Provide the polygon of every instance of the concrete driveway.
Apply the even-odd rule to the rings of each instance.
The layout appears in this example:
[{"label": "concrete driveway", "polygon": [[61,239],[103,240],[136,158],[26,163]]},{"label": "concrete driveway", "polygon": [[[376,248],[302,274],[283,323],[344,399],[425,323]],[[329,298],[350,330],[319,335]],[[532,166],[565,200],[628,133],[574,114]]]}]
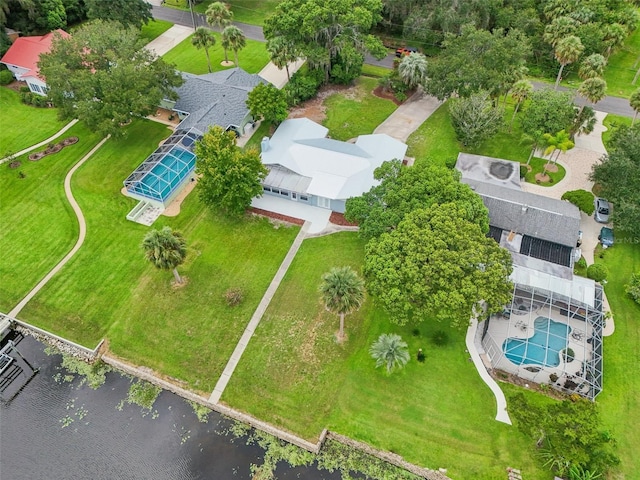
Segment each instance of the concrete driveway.
[{"label": "concrete driveway", "polygon": [[377,134],[386,134],[405,143],[408,138],[434,112],[442,103],[437,98],[424,94],[420,88],[419,90],[400,106],[382,123],[373,132]]}]

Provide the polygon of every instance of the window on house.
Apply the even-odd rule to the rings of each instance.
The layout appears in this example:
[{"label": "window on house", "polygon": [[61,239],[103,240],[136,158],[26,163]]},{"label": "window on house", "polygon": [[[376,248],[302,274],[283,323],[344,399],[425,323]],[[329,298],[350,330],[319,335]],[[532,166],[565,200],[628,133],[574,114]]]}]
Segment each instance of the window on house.
[{"label": "window on house", "polygon": [[276,188],[272,188],[271,191],[271,192],[275,194],[279,194],[280,192],[280,190]]},{"label": "window on house", "polygon": [[300,197],[299,197],[301,201],[309,202],[307,201],[309,201],[309,197],[304,195],[300,195]]},{"label": "window on house", "polygon": [[280,193],[280,195],[285,196],[289,197],[287,196],[289,196],[289,192],[287,191],[285,191],[281,190]]},{"label": "window on house", "polygon": [[32,92],[41,93],[41,90],[39,86],[35,84],[30,84],[29,82],[29,86]]},{"label": "window on house", "polygon": [[272,190],[271,188],[267,186],[263,186],[263,191],[267,192],[271,192]]}]

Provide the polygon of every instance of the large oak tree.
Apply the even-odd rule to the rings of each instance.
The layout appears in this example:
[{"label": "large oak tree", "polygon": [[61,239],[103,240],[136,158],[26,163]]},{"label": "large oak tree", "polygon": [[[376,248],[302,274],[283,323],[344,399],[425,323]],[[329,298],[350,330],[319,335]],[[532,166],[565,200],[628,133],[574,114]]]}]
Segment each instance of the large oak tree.
[{"label": "large oak tree", "polygon": [[374,172],[374,177],[381,183],[361,196],[347,199],[345,216],[348,220],[359,224],[360,235],[367,239],[377,237],[383,233],[394,230],[407,214],[416,209],[425,208],[437,203],[458,202],[464,206],[467,219],[477,224],[483,232],[488,232],[488,212],[480,197],[472,191],[468,185],[459,182],[459,172],[423,162],[410,167],[403,167],[399,159],[390,162],[386,162]]},{"label": "large oak tree", "polygon": [[386,50],[379,39],[367,32],[381,20],[382,0],[283,0],[276,8],[276,12],[265,20],[264,33],[268,42],[280,36],[292,44],[307,60],[310,66],[324,71],[325,82],[329,81],[330,75],[335,67],[342,72],[351,70],[359,73],[366,53],[370,53],[378,58],[383,58],[386,54]]},{"label": "large oak tree", "polygon": [[117,22],[94,21],[75,31],[72,37],[66,39],[56,36],[50,53],[41,55],[39,66],[49,88],[48,94],[58,108],[60,116],[65,119],[77,118],[86,123],[89,128],[103,135],[120,135],[124,132],[121,127],[135,117],[146,116],[154,112],[163,98],[176,98],[172,87],[179,86],[183,81],[180,75],[169,65],[149,51],[143,48],[138,39],[138,32],[132,28],[125,29]]},{"label": "large oak tree", "polygon": [[427,209],[416,210],[408,214],[396,229],[370,241],[366,247],[364,272],[369,292],[384,306],[394,323],[402,325],[410,321],[443,320],[457,326],[465,326],[471,317],[481,313],[484,305],[488,314],[501,311],[512,296],[512,285],[508,278],[512,270],[510,253],[487,236],[478,225],[468,220],[468,212],[463,204],[455,203],[433,204]]}]

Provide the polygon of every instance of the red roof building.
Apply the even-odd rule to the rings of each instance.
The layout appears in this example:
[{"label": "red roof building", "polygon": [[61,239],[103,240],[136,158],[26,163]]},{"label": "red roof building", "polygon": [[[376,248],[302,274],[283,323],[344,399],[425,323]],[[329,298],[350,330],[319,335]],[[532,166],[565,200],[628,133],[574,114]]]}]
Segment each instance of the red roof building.
[{"label": "red roof building", "polygon": [[39,74],[38,64],[41,54],[49,52],[55,35],[58,34],[64,38],[71,37],[68,33],[60,29],[54,31],[41,36],[18,37],[0,61],[7,66],[17,80],[23,81],[27,82],[30,90],[36,94],[46,95],[47,88],[45,80]]}]

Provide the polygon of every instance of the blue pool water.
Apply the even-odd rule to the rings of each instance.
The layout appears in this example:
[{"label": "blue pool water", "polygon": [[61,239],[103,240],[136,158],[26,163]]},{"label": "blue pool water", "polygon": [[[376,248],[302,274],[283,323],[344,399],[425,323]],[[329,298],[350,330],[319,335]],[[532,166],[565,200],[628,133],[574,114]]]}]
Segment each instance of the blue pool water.
[{"label": "blue pool water", "polygon": [[178,146],[175,146],[161,158],[159,162],[138,182],[130,189],[135,193],[163,202],[170,197],[175,190],[195,168],[196,158],[195,154]]},{"label": "blue pool water", "polygon": [[572,327],[563,323],[557,322],[545,317],[538,317],[534,322],[534,327],[535,331],[533,336],[527,339],[509,338],[503,343],[503,350],[507,358],[513,363],[517,365],[530,364],[552,367],[558,366],[560,362],[560,352],[567,347],[567,339]]}]

